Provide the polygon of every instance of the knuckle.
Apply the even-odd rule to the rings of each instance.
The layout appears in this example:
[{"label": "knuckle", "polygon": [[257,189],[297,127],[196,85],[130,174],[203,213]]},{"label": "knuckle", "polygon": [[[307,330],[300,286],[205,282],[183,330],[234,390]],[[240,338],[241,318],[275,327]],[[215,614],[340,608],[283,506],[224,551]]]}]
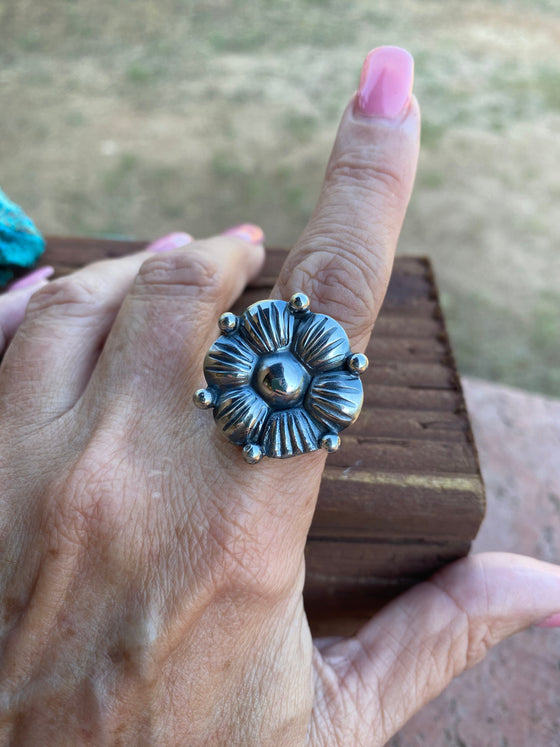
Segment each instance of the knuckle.
[{"label": "knuckle", "polygon": [[69,544],[90,547],[101,551],[123,533],[130,522],[130,516],[128,512],[127,495],[132,490],[126,479],[126,461],[118,442],[105,444],[92,442],[81,454],[56,487],[57,499],[53,506],[51,521],[51,535],[59,540],[61,544]]},{"label": "knuckle", "polygon": [[92,284],[78,275],[61,278],[53,281],[41,288],[32,295],[28,304],[26,314],[27,319],[33,318],[49,313],[62,313],[66,316],[71,316],[79,318],[89,316],[100,306],[100,295]]},{"label": "knuckle", "polygon": [[[302,290],[318,303],[313,310],[322,311],[334,317],[344,327],[353,334],[365,332],[370,329],[374,321],[385,287],[386,283],[375,265],[362,259],[363,252],[358,249],[355,243],[350,249],[343,246],[329,246],[329,241],[323,240],[321,249],[311,250],[298,264],[293,270],[290,277],[290,285],[295,290]],[[346,236],[345,242],[351,241],[351,237]]]},{"label": "knuckle", "polygon": [[327,184],[336,185],[337,190],[345,186],[354,190],[365,190],[386,197],[403,196],[406,191],[406,186],[402,175],[393,162],[381,149],[365,149],[349,150],[335,157],[329,165],[327,173]]},{"label": "knuckle", "polygon": [[202,251],[193,250],[186,252],[157,255],[146,260],[141,267],[137,278],[135,291],[140,293],[190,295],[205,297],[219,294],[224,281],[223,270],[215,257]]}]

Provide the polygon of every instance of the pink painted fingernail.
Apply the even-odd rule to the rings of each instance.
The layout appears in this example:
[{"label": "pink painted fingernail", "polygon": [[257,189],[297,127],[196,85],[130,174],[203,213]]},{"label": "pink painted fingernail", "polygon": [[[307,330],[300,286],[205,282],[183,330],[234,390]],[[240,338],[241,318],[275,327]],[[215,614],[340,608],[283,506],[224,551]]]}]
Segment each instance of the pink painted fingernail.
[{"label": "pink painted fingernail", "polygon": [[9,291],[26,288],[36,284],[41,281],[52,276],[56,270],[51,266],[44,266],[28,274],[11,284]]},{"label": "pink painted fingernail", "polygon": [[409,52],[402,48],[393,46],[384,46],[373,49],[367,56],[362,68],[356,103],[358,112],[368,117],[375,117],[396,118],[405,108],[409,101],[412,90],[414,71],[414,61]]},{"label": "pink painted fingernail", "polygon": [[560,628],[560,612],[549,617],[538,623],[537,623],[535,627],[546,628]]},{"label": "pink painted fingernail", "polygon": [[192,242],[193,238],[190,234],[182,232],[175,232],[160,238],[146,247],[146,251],[159,252],[164,252],[171,251],[186,245]]},{"label": "pink painted fingernail", "polygon": [[259,226],[252,224],[242,224],[230,228],[223,232],[223,235],[236,237],[247,241],[255,245],[263,244],[265,237],[264,232]]}]

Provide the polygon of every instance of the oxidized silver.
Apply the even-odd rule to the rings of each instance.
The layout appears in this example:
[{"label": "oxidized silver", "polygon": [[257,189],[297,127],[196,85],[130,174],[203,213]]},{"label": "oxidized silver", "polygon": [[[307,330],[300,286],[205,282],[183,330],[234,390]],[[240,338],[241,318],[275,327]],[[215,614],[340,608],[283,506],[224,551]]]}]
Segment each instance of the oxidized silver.
[{"label": "oxidized silver", "polygon": [[214,408],[214,419],[221,431],[234,443],[242,446],[245,460],[253,465],[263,457],[284,458],[323,449],[332,452],[340,447],[339,433],[357,419],[363,403],[363,388],[359,376],[367,370],[368,362],[366,355],[351,352],[348,338],[342,327],[328,315],[312,313],[309,309],[309,299],[302,293],[296,293],[289,301],[265,300],[252,304],[238,317],[228,311],[220,317],[218,325],[222,334],[210,348],[204,362],[204,373],[208,388],[196,390],[193,399],[198,408]]}]

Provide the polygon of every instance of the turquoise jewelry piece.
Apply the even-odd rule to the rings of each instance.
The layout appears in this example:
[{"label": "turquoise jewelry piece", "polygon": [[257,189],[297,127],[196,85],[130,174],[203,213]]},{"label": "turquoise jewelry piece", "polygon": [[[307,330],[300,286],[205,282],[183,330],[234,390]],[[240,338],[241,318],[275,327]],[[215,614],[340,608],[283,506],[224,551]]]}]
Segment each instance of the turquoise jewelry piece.
[{"label": "turquoise jewelry piece", "polygon": [[201,409],[212,408],[216,424],[229,440],[243,448],[243,456],[248,463],[255,464],[263,457],[285,458],[322,449],[335,452],[340,445],[339,433],[357,419],[363,403],[363,388],[359,376],[367,370],[368,360],[364,354],[351,352],[348,338],[342,327],[330,316],[310,312],[307,295],[296,292],[289,301],[265,300],[252,304],[238,317],[229,312],[223,313],[218,322],[221,335],[209,349],[204,362],[204,373],[208,388],[196,390],[193,400]]}]

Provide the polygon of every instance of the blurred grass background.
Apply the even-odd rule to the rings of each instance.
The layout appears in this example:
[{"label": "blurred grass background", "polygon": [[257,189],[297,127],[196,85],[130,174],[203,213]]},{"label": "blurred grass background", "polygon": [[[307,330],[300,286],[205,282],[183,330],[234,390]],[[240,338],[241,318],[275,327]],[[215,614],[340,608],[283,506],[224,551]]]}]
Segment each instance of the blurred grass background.
[{"label": "blurred grass background", "polygon": [[362,60],[370,47],[390,43],[408,47],[416,59],[415,91],[423,109],[422,151],[416,187],[399,246],[400,253],[427,254],[434,261],[453,343],[462,372],[560,396],[560,5],[557,0],[490,0],[469,2],[418,0],[173,0],[1,0],[0,5],[0,184],[35,220],[44,233],[154,237],[180,229],[202,236],[248,220],[263,225],[270,245],[292,245],[314,206],[339,117],[357,84]]}]

